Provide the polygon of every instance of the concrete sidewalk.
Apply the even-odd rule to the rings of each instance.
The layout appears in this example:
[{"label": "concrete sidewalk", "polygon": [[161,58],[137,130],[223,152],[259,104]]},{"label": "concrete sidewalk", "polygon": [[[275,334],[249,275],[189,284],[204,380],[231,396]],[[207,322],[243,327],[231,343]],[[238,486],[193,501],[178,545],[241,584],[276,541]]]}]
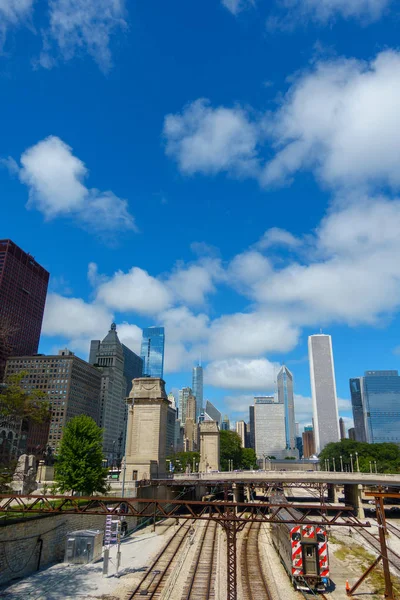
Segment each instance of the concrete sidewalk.
[{"label": "concrete sidewalk", "polygon": [[172,527],[165,532],[165,528],[160,529],[158,533],[152,533],[149,527],[134,535],[125,539],[121,544],[121,564],[118,575],[116,572],[116,557],[117,549],[114,545],[110,551],[109,575],[105,578],[102,574],[103,560],[87,565],[69,565],[65,563],[58,563],[18,582],[0,589],[0,597],[9,600],[20,600],[24,599],[37,600],[72,600],[76,598],[85,598],[89,599],[100,598],[104,600],[116,600],[120,597],[115,591],[127,577],[132,580],[133,588],[136,572],[140,577],[140,573],[148,567],[151,561],[158,553],[176,528]]}]

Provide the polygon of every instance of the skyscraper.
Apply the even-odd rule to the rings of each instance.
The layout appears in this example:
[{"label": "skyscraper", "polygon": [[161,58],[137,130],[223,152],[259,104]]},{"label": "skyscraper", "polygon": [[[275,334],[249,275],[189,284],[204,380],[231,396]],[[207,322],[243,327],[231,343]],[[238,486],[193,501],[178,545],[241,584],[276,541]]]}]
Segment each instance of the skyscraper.
[{"label": "skyscraper", "polygon": [[141,357],[143,361],[143,376],[145,376],[163,379],[164,357],[165,334],[164,327],[158,327],[154,326],[143,329],[141,349]]},{"label": "skyscraper", "polygon": [[286,443],[285,422],[284,416],[285,414],[285,405],[273,396],[264,396],[262,397],[255,397],[254,402],[255,441],[255,449],[258,460],[266,456],[274,456],[282,459],[285,452]]},{"label": "skyscraper", "polygon": [[230,421],[228,415],[224,415],[221,425],[221,430],[228,431],[230,430]]},{"label": "skyscraper", "polygon": [[200,365],[193,367],[192,375],[192,389],[193,393],[196,398],[196,419],[198,420],[201,412],[203,408],[203,369]]},{"label": "skyscraper", "polygon": [[285,421],[286,443],[286,448],[292,450],[296,448],[295,414],[294,407],[293,380],[293,375],[286,366],[282,366],[277,376],[278,398],[280,403],[284,404],[285,410]]},{"label": "skyscraper", "polygon": [[254,405],[250,405],[249,408],[249,416],[250,430],[249,443],[250,441],[249,447],[255,450],[255,426],[254,409]]},{"label": "skyscraper", "polygon": [[246,423],[242,420],[236,422],[236,432],[239,436],[241,440],[242,446],[244,449],[246,446],[246,436],[247,432]]},{"label": "skyscraper", "polygon": [[21,384],[28,389],[38,389],[46,394],[46,399],[51,407],[51,418],[47,444],[51,447],[53,451],[57,452],[61,442],[64,428],[68,421],[78,415],[84,414],[90,416],[99,424],[101,372],[69,351],[65,349],[59,351],[58,355],[49,355],[23,356],[8,358],[6,372],[9,375],[23,371],[27,373]]},{"label": "skyscraper", "polygon": [[350,381],[350,388],[352,407],[354,426],[355,437],[356,441],[366,442],[366,430],[365,426],[363,402],[362,386],[363,382],[363,378],[351,378]]},{"label": "skyscraper", "polygon": [[207,399],[205,410],[205,412],[210,418],[218,423],[218,425],[221,425],[222,421],[222,415],[220,411],[208,400]]},{"label": "skyscraper", "polygon": [[340,438],[341,440],[346,439],[346,434],[345,425],[344,421],[342,417],[340,417],[339,420]]},{"label": "skyscraper", "polygon": [[304,458],[309,458],[315,454],[315,447],[313,427],[311,426],[306,426],[302,435],[303,455]]},{"label": "skyscraper", "polygon": [[38,349],[48,285],[49,274],[30,254],[26,253],[9,239],[2,239],[0,243],[0,382],[3,376],[6,358],[10,356],[31,356],[37,353]]},{"label": "skyscraper", "polygon": [[127,420],[126,391],[131,389],[133,379],[141,376],[142,362],[140,358],[128,348],[123,346],[118,337],[115,323],[112,323],[107,336],[102,340],[91,340],[89,363],[100,368],[102,380],[101,384],[100,413],[99,424],[104,429],[103,444],[103,449],[109,460],[114,462],[120,459],[124,453]]},{"label": "skyscraper", "polygon": [[333,356],[331,336],[323,334],[315,334],[308,337],[308,345],[310,368],[310,375],[313,407],[314,423],[314,435],[316,450],[318,454],[329,442],[338,442],[340,434],[336,388]]},{"label": "skyscraper", "polygon": [[366,435],[368,443],[382,443],[387,442],[400,444],[400,378],[397,370],[387,370],[383,371],[366,371],[363,378],[362,385],[362,389]]},{"label": "skyscraper", "polygon": [[192,390],[190,387],[186,387],[179,390],[179,418],[182,424],[183,425],[184,425],[187,417],[187,406],[189,397],[193,397]]}]

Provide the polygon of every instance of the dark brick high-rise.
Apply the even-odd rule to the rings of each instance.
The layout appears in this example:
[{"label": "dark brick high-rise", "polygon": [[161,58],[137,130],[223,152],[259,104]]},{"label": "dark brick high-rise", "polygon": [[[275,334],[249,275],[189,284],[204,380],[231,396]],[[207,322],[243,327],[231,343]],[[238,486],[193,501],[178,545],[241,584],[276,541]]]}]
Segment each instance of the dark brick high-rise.
[{"label": "dark brick high-rise", "polygon": [[10,240],[4,238],[0,243],[0,381],[2,380],[7,356],[23,356],[36,354],[38,349],[49,278],[49,274],[30,254],[25,252]]}]

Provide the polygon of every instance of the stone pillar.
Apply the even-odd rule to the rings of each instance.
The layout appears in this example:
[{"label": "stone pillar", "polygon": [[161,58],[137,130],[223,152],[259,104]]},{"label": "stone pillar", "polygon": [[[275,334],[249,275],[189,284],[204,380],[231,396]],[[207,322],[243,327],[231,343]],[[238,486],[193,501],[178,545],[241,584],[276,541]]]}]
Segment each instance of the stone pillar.
[{"label": "stone pillar", "polygon": [[344,487],[345,505],[353,505],[355,512],[359,519],[365,519],[365,514],[362,502],[362,485],[356,484],[345,484]]},{"label": "stone pillar", "polygon": [[339,494],[338,489],[340,488],[334,484],[328,484],[328,502],[331,503],[338,503]]},{"label": "stone pillar", "polygon": [[169,404],[165,390],[165,383],[161,378],[135,378],[130,395],[127,400],[129,408],[130,418],[128,422],[126,448],[126,481],[157,478],[162,478],[166,476],[166,448],[167,412]]},{"label": "stone pillar", "polygon": [[234,483],[232,486],[233,495],[233,499],[235,503],[240,503],[245,501],[244,496],[244,485],[242,484],[238,484]]},{"label": "stone pillar", "polygon": [[219,471],[220,469],[220,440],[218,423],[215,421],[205,421],[200,424],[200,460],[199,471],[206,473],[214,470]]}]

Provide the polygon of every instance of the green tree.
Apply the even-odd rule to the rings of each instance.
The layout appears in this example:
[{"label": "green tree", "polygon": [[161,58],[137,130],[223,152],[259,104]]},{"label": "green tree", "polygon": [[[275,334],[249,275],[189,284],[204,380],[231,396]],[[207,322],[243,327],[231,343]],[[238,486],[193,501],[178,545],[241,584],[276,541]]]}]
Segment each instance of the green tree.
[{"label": "green tree", "polygon": [[235,432],[222,430],[220,433],[220,462],[222,471],[227,471],[229,468],[229,460],[233,461],[233,469],[237,469],[241,467],[242,454],[241,437]]},{"label": "green tree", "polygon": [[242,448],[241,455],[241,468],[245,470],[254,469],[258,469],[259,467],[258,466],[256,454],[253,448]]},{"label": "green tree", "polygon": [[107,491],[106,479],[108,470],[102,464],[103,458],[102,445],[103,433],[92,418],[85,415],[80,415],[70,420],[65,427],[59,453],[55,467],[55,480],[59,489],[62,493],[68,491],[81,493],[85,495],[91,495],[96,492],[103,493]]},{"label": "green tree", "polygon": [[10,419],[21,419],[28,418],[40,423],[49,416],[50,408],[49,404],[45,399],[45,394],[40,390],[25,390],[22,386],[22,381],[27,374],[24,370],[9,376],[6,380],[4,385],[0,387],[0,417]]},{"label": "green tree", "polygon": [[335,467],[338,472],[341,468],[341,463],[346,470],[351,470],[351,462],[353,462],[353,470],[357,471],[357,454],[358,456],[358,462],[361,472],[370,472],[371,466],[376,462],[378,472],[385,473],[396,473],[400,472],[400,449],[396,444],[386,443],[369,444],[348,439],[345,439],[340,442],[328,444],[319,455],[321,468],[325,469],[325,460],[329,460],[329,468],[333,471],[333,458],[335,461]]},{"label": "green tree", "polygon": [[187,467],[190,466],[190,470],[193,471],[193,465],[197,470],[200,459],[200,452],[187,451],[189,452],[183,452],[171,453],[167,458],[167,469],[169,469],[169,463],[171,462],[173,466],[175,472],[185,472]]}]

